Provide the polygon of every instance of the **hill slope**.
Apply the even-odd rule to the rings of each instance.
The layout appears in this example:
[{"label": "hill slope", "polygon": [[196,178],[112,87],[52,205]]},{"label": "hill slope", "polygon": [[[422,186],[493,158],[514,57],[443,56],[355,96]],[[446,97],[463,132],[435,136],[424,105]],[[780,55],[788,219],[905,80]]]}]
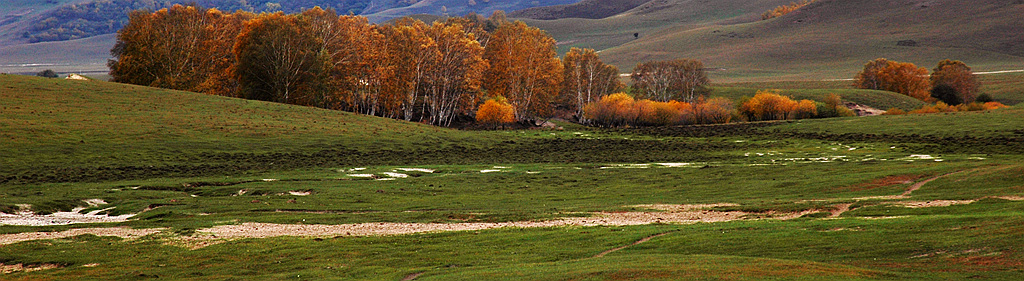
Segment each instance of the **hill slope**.
[{"label": "hill slope", "polygon": [[[668,0],[652,2],[622,14],[602,20],[580,22],[572,20],[538,21],[532,23],[547,29],[560,41],[603,50],[604,59],[627,71],[639,61],[684,58],[698,58],[710,67],[723,69],[712,74],[719,80],[810,79],[849,78],[867,61],[879,57],[912,62],[929,68],[942,59],[955,59],[964,61],[979,71],[1024,68],[1024,34],[1020,27],[1024,25],[1024,18],[1017,16],[1024,12],[1024,2],[996,0],[972,1],[959,0],[931,1],[904,0],[898,1],[877,0],[859,1],[820,0],[797,11],[771,20],[761,21],[759,15],[773,6],[788,1],[758,1],[759,5],[737,1],[719,1],[712,3],[683,0]],[[643,13],[644,7],[659,5],[653,12]],[[642,35],[636,39],[631,37],[635,31]]]},{"label": "hill slope", "polygon": [[548,20],[567,18],[576,18],[599,19],[615,15],[630,10],[652,0],[585,0],[578,3],[567,5],[560,5],[541,7],[529,8],[512,12],[509,16],[517,18],[522,18]]}]

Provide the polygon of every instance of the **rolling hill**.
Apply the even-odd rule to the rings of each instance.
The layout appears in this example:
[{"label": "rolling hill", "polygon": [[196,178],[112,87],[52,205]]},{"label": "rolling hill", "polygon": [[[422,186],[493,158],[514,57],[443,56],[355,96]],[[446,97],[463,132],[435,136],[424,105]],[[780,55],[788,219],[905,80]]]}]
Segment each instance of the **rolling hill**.
[{"label": "rolling hill", "polygon": [[650,2],[615,16],[594,20],[567,18],[552,20],[530,20],[532,24],[547,30],[566,47],[577,46],[600,49],[604,59],[627,71],[639,61],[685,58],[699,59],[714,70],[713,77],[720,81],[793,80],[851,78],[866,61],[880,57],[910,62],[929,68],[942,59],[963,60],[977,71],[1024,69],[1024,18],[1017,16],[1024,12],[1024,1],[965,1],[961,0],[927,1],[912,0],[892,1],[878,0],[856,1],[820,0],[797,11],[774,19],[761,21],[760,14],[787,1],[728,1],[664,0]]}]

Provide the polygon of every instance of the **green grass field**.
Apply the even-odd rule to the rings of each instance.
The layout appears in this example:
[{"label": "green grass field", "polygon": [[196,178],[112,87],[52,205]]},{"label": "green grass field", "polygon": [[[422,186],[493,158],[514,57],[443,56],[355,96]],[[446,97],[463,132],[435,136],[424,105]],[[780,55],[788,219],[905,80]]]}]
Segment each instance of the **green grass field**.
[{"label": "green grass field", "polygon": [[[566,124],[562,130],[461,131],[340,112],[93,81],[69,81],[0,74],[0,210],[11,215],[28,206],[38,215],[74,210],[110,215],[138,214],[127,221],[46,226],[0,225],[0,240],[35,232],[92,231],[87,229],[119,227],[154,230],[159,233],[125,238],[89,234],[0,245],[1,280],[107,280],[111,279],[242,280],[904,280],[964,279],[1017,280],[1024,278],[1024,200],[1024,106],[983,112],[843,118],[704,126],[602,129]],[[526,225],[565,220],[599,220],[603,217],[676,214],[650,205],[710,204],[686,216],[736,216],[713,222],[668,222],[632,225],[517,227],[367,236],[341,233],[242,238],[212,237],[215,228],[250,223],[309,227],[354,224],[461,225],[516,222]],[[898,98],[888,93],[847,89],[830,84],[804,88],[773,84],[802,99],[837,90],[846,98],[882,103]],[[716,85],[715,94],[740,95],[766,85]],[[998,78],[1002,89],[1018,88],[1010,77]]]}]

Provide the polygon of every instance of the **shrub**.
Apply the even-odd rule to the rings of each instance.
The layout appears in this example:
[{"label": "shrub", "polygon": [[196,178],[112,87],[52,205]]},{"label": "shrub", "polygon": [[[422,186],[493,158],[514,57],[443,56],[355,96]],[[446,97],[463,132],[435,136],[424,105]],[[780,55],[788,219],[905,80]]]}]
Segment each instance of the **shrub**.
[{"label": "shrub", "polygon": [[764,90],[758,92],[751,98],[744,103],[740,105],[738,109],[742,115],[747,117],[749,121],[782,120],[787,119],[791,111],[799,104],[788,97],[783,96],[775,92]]},{"label": "shrub", "polygon": [[596,125],[607,126],[620,126],[633,124],[637,117],[638,113],[636,108],[634,99],[625,93],[617,93],[602,97],[599,101],[591,103],[585,106],[584,111],[584,116]]},{"label": "shrub", "polygon": [[54,70],[50,69],[46,69],[46,70],[40,72],[36,74],[36,76],[50,78],[58,78],[59,76]]},{"label": "shrub", "polygon": [[514,110],[513,106],[509,105],[504,97],[498,95],[498,97],[488,100],[482,105],[481,105],[476,114],[476,118],[477,122],[495,126],[514,122]]},{"label": "shrub", "polygon": [[816,103],[812,101],[808,100],[802,100],[796,104],[796,105],[790,113],[790,119],[802,119],[813,118],[818,115]]},{"label": "shrub", "polygon": [[890,108],[881,115],[903,115],[907,114],[907,112],[899,108]]},{"label": "shrub", "polygon": [[681,119],[681,111],[674,106],[671,102],[660,102],[648,100],[641,100],[634,103],[638,110],[638,116],[637,125],[656,126],[661,126],[679,123]]},{"label": "shrub", "polygon": [[717,97],[706,101],[702,96],[692,106],[692,115],[694,124],[722,124],[730,122],[732,117],[733,105],[731,101],[725,98]]},{"label": "shrub", "polygon": [[827,95],[823,106],[819,108],[818,113],[818,117],[822,118],[841,117],[847,117],[856,115],[853,111],[843,105],[842,104],[841,96],[831,93]]}]

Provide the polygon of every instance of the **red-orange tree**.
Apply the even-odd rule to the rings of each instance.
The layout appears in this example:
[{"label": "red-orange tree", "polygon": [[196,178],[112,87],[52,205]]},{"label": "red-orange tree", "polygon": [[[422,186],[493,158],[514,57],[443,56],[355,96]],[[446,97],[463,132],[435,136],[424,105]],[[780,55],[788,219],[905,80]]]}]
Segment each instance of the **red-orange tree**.
[{"label": "red-orange tree", "polygon": [[922,100],[930,100],[930,95],[929,91],[930,85],[927,77],[928,73],[927,69],[922,67],[918,67],[911,63],[891,61],[883,58],[879,58],[865,64],[863,70],[855,76],[855,87],[863,89],[870,89],[890,91],[907,95]]}]

